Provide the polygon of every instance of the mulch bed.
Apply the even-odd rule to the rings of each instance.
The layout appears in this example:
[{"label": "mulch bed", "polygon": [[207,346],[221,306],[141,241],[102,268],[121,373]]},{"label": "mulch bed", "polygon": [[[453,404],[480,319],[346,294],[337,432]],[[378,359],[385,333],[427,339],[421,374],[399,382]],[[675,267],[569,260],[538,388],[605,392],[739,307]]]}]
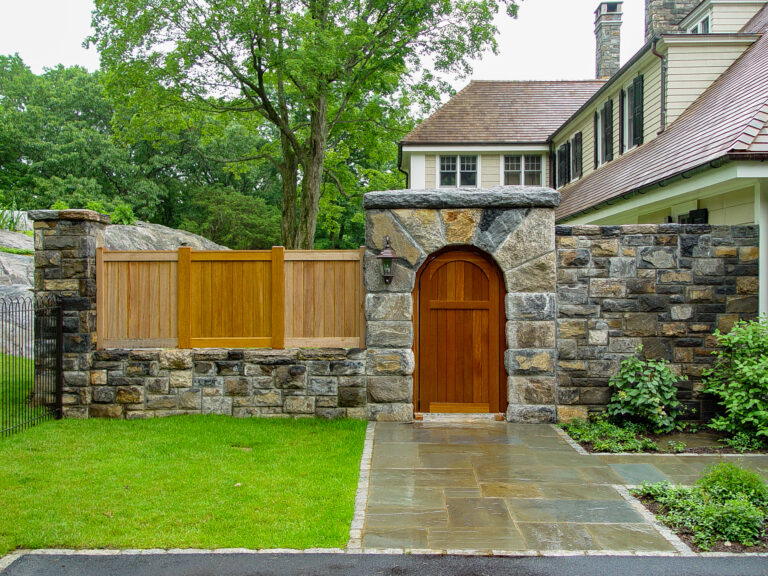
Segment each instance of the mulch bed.
[{"label": "mulch bed", "polygon": [[[673,532],[695,552],[710,552],[745,553],[768,553],[768,538],[764,538],[762,542],[755,546],[744,546],[738,543],[726,543],[722,541],[718,541],[708,550],[703,550],[693,543],[692,534],[688,531],[682,531],[674,528],[670,528]],[[667,510],[653,499],[643,498],[639,498],[647,509],[661,520]],[[766,533],[768,533],[768,524],[766,527]]]},{"label": "mulch bed", "polygon": [[[657,451],[646,450],[644,453],[655,454],[700,454],[704,455],[709,454],[737,455],[748,454],[768,454],[768,448],[756,450],[748,450],[740,453],[730,446],[724,444],[713,446],[687,446],[680,452],[675,452],[663,449],[669,436],[662,434],[656,434],[648,433],[643,436],[657,443],[661,449]],[[577,442],[588,452],[593,453],[597,452],[594,448],[591,442]],[[693,437],[696,433],[688,433]],[[620,454],[623,452],[618,452],[615,454]],[[724,433],[721,437],[725,438]]]}]

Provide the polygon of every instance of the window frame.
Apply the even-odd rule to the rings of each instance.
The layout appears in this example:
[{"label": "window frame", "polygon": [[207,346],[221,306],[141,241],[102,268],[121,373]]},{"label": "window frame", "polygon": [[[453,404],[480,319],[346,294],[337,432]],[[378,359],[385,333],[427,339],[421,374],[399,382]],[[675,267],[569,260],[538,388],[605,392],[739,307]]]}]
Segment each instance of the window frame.
[{"label": "window frame", "polygon": [[[511,153],[502,153],[500,157],[500,182],[502,186],[536,186],[540,187],[544,186],[545,167],[546,165],[542,153],[509,152]],[[520,184],[506,184],[506,178],[505,177],[507,172],[517,172],[506,169],[506,158],[518,157],[520,160]],[[539,184],[525,184],[526,174],[529,170],[527,168],[527,160],[534,157],[539,159],[539,170],[530,170],[530,172],[538,172],[539,176]]]},{"label": "window frame", "polygon": [[[696,21],[696,23],[688,28],[687,31],[690,34],[708,34],[712,33],[712,15],[710,10]],[[703,25],[706,21],[707,27],[706,31],[703,30]]]},{"label": "window frame", "polygon": [[[452,189],[481,188],[481,155],[477,153],[450,153],[448,154],[437,154],[435,165],[436,175],[435,184],[438,189]],[[461,165],[462,157],[469,158],[473,158],[475,163],[475,185],[461,185],[461,173],[462,175]],[[441,178],[443,172],[442,167],[442,158],[452,158],[455,163],[455,168],[454,175],[456,179],[456,184],[452,185],[443,185]]]},{"label": "window frame", "polygon": [[627,85],[624,86],[623,93],[624,101],[622,105],[622,116],[621,120],[622,126],[622,153],[625,153],[640,145],[635,143],[634,124],[635,103],[634,82],[630,81]]}]

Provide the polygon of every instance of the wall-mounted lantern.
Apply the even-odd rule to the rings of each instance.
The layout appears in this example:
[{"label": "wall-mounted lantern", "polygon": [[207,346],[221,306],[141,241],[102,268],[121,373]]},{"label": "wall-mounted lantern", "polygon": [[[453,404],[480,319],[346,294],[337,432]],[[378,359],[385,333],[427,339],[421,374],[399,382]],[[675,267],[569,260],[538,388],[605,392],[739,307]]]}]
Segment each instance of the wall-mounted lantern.
[{"label": "wall-mounted lantern", "polygon": [[382,263],[382,276],[386,284],[390,284],[394,276],[392,269],[392,261],[397,258],[396,252],[392,249],[389,236],[385,236],[384,241],[384,247],[377,257]]}]

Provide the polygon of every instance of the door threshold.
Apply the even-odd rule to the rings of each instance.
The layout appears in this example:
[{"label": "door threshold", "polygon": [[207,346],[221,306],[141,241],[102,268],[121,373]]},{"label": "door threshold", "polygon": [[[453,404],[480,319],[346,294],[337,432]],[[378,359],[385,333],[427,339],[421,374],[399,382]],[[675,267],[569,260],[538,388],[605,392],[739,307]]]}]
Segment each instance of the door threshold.
[{"label": "door threshold", "polygon": [[414,413],[414,421],[449,423],[451,422],[460,423],[482,422],[495,421],[504,421],[504,413]]}]

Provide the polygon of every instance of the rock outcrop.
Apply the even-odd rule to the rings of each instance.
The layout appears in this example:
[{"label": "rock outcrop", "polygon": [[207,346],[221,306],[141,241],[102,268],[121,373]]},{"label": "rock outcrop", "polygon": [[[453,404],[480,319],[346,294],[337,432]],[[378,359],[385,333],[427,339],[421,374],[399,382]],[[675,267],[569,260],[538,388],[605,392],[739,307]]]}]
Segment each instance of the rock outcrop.
[{"label": "rock outcrop", "polygon": [[106,247],[111,250],[175,250],[182,246],[188,246],[198,250],[224,250],[229,249],[213,242],[201,236],[182,230],[170,228],[162,225],[144,222],[138,222],[134,225],[109,225],[105,232],[105,239]]}]

